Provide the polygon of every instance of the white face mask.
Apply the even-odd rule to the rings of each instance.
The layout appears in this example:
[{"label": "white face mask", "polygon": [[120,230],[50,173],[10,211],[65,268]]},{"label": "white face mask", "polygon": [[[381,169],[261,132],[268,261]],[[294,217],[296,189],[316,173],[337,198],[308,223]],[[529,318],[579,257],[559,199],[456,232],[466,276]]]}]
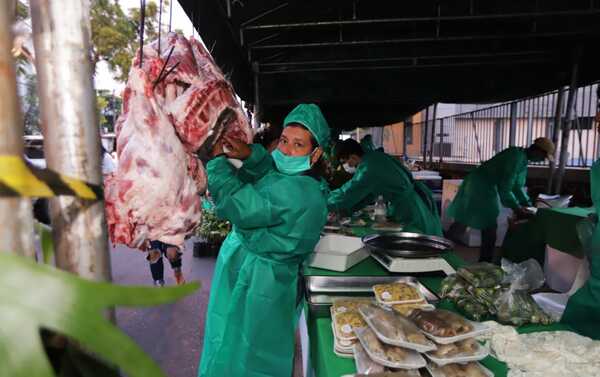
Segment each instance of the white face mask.
[{"label": "white face mask", "polygon": [[356,171],[356,167],[350,166],[348,162],[347,162],[343,164],[343,167],[346,172],[350,174],[354,174]]}]

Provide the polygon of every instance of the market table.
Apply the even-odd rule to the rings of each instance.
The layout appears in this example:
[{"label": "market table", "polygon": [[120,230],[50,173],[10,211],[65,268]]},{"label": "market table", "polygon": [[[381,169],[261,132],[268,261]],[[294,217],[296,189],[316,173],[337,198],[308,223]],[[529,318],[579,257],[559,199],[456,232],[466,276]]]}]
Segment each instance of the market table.
[{"label": "market table", "polygon": [[545,250],[546,245],[579,258],[583,256],[582,245],[577,235],[576,226],[579,222],[595,212],[595,208],[570,207],[572,208],[557,208],[539,209],[536,215],[529,221],[517,226],[513,229],[509,229],[502,247],[502,256],[514,262],[520,262],[533,257],[543,266],[544,262]]},{"label": "market table", "polygon": [[[332,321],[329,315],[312,313],[306,305],[305,310],[310,346],[310,362],[316,377],[339,377],[343,375],[356,373],[354,360],[338,357],[333,351],[333,344]],[[370,257],[345,272],[337,272],[315,268],[305,267],[304,276],[388,276],[392,274]],[[430,290],[438,295],[443,278],[442,274],[415,275],[420,282]],[[497,376],[503,377],[507,375],[507,368],[505,364],[492,357],[488,357],[481,362]],[[561,324],[555,324],[550,326],[534,325],[523,326],[517,330],[521,333],[540,331],[547,331],[570,330],[568,326]],[[455,269],[466,263],[455,253],[451,252],[442,255]],[[437,306],[451,310],[456,310],[453,304],[446,300],[441,300]],[[354,232],[362,235],[369,230],[362,227]]]}]

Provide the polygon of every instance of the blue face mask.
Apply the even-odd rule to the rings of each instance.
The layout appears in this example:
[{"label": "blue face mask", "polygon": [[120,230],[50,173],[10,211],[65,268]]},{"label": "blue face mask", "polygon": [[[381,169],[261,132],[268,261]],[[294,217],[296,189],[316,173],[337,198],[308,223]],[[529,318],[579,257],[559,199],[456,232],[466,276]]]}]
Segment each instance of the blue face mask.
[{"label": "blue face mask", "polygon": [[289,175],[295,175],[301,173],[310,169],[311,167],[310,156],[311,158],[312,153],[308,155],[304,156],[290,156],[286,155],[278,149],[275,149],[271,154],[278,170],[282,173]]}]

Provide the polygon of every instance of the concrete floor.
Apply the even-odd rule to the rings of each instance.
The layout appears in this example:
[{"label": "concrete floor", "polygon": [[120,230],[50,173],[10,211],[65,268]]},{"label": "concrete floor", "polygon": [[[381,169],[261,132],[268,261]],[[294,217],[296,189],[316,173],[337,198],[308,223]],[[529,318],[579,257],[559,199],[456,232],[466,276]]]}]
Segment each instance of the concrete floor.
[{"label": "concrete floor", "polygon": [[[120,328],[131,337],[157,362],[168,377],[195,377],[203,344],[204,327],[211,282],[216,259],[211,257],[197,258],[192,257],[192,244],[188,242],[183,257],[183,270],[186,281],[201,281],[201,289],[194,294],[173,304],[149,308],[121,308],[117,310],[117,322]],[[145,254],[119,245],[111,252],[113,281],[117,284],[130,285],[152,285],[152,280]],[[456,253],[469,262],[478,260],[478,249],[457,246]],[[165,278],[167,286],[175,284],[169,264],[165,259]],[[297,356],[294,371],[294,377],[302,375],[301,358]]]}]

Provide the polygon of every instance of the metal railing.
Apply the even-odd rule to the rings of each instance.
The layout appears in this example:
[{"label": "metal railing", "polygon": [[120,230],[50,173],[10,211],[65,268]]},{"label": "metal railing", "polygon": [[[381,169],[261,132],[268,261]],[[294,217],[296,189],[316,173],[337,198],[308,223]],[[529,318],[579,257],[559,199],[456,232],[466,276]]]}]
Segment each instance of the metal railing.
[{"label": "metal railing", "polygon": [[[567,88],[563,88],[563,99],[559,98],[558,90],[531,97],[525,98],[450,116],[412,124],[413,135],[418,135],[420,147],[407,150],[408,157],[416,160],[437,161],[455,163],[478,164],[489,159],[502,150],[512,145],[526,147],[539,137],[551,138],[557,118],[557,102],[560,102],[561,129],[559,130],[557,152],[561,148],[560,144],[562,129],[566,123],[567,105],[566,96]],[[578,88],[573,106],[571,129],[566,167],[588,168],[599,156],[600,145],[600,136],[597,130],[598,123],[595,117],[598,111],[598,83]]]}]

